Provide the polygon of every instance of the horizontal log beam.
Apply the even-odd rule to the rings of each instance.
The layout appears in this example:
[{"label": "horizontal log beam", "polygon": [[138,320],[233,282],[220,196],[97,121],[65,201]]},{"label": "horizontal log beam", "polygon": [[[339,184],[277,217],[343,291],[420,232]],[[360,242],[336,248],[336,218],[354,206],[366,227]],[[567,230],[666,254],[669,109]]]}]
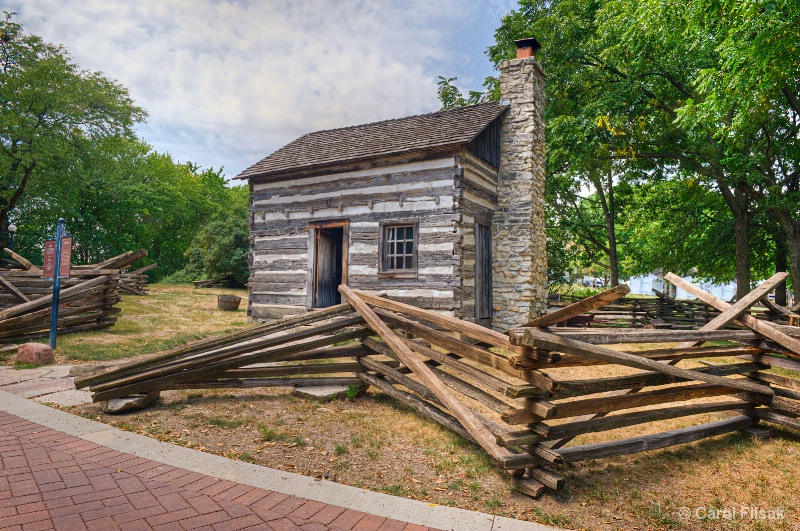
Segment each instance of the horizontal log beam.
[{"label": "horizontal log beam", "polygon": [[631,454],[683,444],[744,429],[754,425],[757,421],[749,416],[736,416],[723,420],[651,435],[647,435],[614,441],[571,447],[558,450],[564,462],[566,463]]}]

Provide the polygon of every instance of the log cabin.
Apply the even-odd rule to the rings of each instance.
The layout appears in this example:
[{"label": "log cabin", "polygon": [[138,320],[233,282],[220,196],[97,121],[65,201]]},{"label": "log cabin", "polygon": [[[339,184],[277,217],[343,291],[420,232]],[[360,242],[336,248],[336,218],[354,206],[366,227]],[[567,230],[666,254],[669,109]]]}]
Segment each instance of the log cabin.
[{"label": "log cabin", "polygon": [[547,286],[544,215],[544,74],[534,55],[539,46],[535,39],[517,40],[518,58],[499,64],[502,100],[403,118],[310,133],[291,142],[243,171],[237,178],[249,181],[251,243],[248,315],[256,319],[278,318],[340,303],[339,283],[502,330],[527,322],[545,307]]}]

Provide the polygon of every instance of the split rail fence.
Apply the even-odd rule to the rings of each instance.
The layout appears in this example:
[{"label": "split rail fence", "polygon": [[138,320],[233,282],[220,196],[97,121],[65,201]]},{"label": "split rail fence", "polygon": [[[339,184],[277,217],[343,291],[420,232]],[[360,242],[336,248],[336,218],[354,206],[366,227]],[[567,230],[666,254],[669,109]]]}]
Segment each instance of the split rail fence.
[{"label": "split rail fence", "polygon": [[[576,327],[631,327],[688,329],[699,328],[717,317],[721,313],[715,307],[701,300],[679,300],[657,290],[653,290],[655,297],[640,297],[626,296],[580,315],[574,316],[565,325]],[[780,324],[789,324],[789,316],[793,311],[775,304],[766,296],[748,311],[755,317]],[[549,309],[554,311],[580,299],[566,295],[559,297],[561,300],[548,302]],[[736,325],[729,325],[731,329]]]},{"label": "split rail fence", "polygon": [[[777,325],[753,317],[746,311],[786,276],[778,273],[733,306],[682,282],[680,278],[668,274],[667,279],[689,290],[720,313],[699,330],[573,329],[555,326],[624,295],[624,288],[615,288],[543,316],[505,334],[444,315],[340,286],[346,303],[226,335],[199,341],[138,361],[80,376],[75,382],[77,388],[89,387],[96,402],[169,389],[252,388],[275,386],[344,385],[371,386],[481,446],[510,476],[517,489],[531,496],[563,488],[566,479],[558,472],[558,464],[623,455],[681,444],[752,427],[764,420],[800,430],[800,361],[800,328]],[[652,434],[591,444],[569,444],[579,435],[649,424]],[[570,368],[604,364],[633,368],[639,371],[622,376],[586,379],[570,378]],[[659,432],[657,421],[692,417],[701,424]],[[731,322],[741,325],[743,330],[725,329]],[[691,367],[678,367],[683,360],[692,360]]]},{"label": "split rail fence", "polygon": [[[58,325],[59,334],[108,328],[114,325],[120,310],[117,306],[120,292],[142,295],[146,294],[147,271],[157,266],[153,264],[134,271],[124,271],[130,265],[147,256],[147,250],[142,249],[124,253],[98,264],[71,266],[70,278],[61,280],[60,306]],[[0,343],[22,342],[46,337],[49,333],[53,290],[52,281],[42,279],[42,270],[25,258],[6,248],[5,252],[14,259],[8,262],[11,267],[0,269]]]}]

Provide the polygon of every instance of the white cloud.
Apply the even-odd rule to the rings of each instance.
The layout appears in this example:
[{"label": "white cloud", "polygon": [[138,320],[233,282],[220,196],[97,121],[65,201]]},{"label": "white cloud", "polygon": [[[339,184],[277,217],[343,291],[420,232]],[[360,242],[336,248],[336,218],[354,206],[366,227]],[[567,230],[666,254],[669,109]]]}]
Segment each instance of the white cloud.
[{"label": "white cloud", "polygon": [[192,160],[204,166],[224,166],[229,177],[305,132],[436,110],[436,75],[460,76],[459,82],[476,89],[492,69],[481,52],[490,44],[500,16],[514,5],[510,0],[470,4],[456,0],[363,1],[287,0],[259,1],[206,0],[35,0],[13,0],[7,9],[19,12],[17,19],[27,30],[52,42],[64,44],[81,67],[101,71],[130,88],[135,100],[149,111],[150,117],[139,133],[159,151],[168,151],[181,161]]}]

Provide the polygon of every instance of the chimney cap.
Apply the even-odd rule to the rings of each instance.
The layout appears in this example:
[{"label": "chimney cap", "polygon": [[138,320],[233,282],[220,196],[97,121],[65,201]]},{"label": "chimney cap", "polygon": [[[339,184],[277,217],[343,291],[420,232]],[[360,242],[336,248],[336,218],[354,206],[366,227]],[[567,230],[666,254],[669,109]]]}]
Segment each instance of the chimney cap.
[{"label": "chimney cap", "polygon": [[526,38],[513,41],[516,45],[517,49],[530,48],[535,52],[541,48],[540,44],[535,38],[531,37],[530,38]]}]

